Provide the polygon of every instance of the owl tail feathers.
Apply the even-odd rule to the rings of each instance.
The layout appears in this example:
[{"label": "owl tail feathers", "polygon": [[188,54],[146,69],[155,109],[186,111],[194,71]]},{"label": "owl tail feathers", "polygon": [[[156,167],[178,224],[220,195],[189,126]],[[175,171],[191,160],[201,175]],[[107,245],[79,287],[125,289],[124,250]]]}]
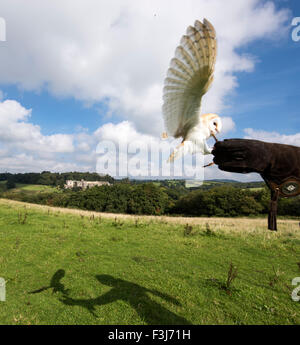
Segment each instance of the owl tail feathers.
[{"label": "owl tail feathers", "polygon": [[179,158],[186,154],[187,153],[194,153],[193,150],[193,146],[191,142],[189,141],[184,141],[179,145],[177,146],[170,156],[167,162],[169,163],[174,162],[174,160]]}]

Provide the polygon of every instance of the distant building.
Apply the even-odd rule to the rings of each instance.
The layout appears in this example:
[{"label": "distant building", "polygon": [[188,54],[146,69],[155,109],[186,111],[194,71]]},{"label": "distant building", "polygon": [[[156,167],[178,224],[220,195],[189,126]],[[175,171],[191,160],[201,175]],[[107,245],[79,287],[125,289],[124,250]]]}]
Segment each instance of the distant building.
[{"label": "distant building", "polygon": [[82,188],[82,189],[91,188],[95,186],[110,185],[110,183],[106,181],[86,181],[82,179],[81,181],[67,180],[65,185],[64,186],[65,189],[71,189],[75,187]]}]

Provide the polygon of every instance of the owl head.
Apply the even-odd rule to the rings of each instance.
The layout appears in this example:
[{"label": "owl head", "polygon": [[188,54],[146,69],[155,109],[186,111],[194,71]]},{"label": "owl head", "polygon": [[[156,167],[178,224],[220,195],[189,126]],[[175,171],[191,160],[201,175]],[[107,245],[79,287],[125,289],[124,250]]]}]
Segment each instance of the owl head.
[{"label": "owl head", "polygon": [[222,129],[222,121],[220,117],[216,114],[208,113],[210,114],[206,114],[202,115],[202,119],[203,125],[204,126],[209,130],[209,133],[211,133],[215,135],[221,131]]}]

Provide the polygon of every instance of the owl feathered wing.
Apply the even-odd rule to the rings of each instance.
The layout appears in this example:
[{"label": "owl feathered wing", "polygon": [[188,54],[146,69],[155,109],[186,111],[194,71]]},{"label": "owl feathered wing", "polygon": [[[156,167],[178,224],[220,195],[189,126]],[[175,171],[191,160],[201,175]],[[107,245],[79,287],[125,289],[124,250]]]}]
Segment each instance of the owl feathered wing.
[{"label": "owl feathered wing", "polygon": [[209,21],[204,19],[203,23],[197,20],[193,26],[188,26],[186,34],[182,38],[179,45],[176,49],[175,56],[171,61],[164,84],[163,95],[163,115],[167,134],[176,138],[181,137],[185,138],[190,129],[197,125],[199,120],[199,115],[198,115],[202,97],[207,91],[213,80],[213,74],[215,65],[217,50],[217,46],[215,29]]}]

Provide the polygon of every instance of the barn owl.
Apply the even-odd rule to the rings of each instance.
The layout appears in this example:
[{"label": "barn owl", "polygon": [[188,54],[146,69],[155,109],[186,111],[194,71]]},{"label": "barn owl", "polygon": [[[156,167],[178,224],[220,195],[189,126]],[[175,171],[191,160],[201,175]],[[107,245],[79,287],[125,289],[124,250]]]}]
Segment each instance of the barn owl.
[{"label": "barn owl", "polygon": [[215,135],[221,131],[222,127],[222,122],[220,117],[216,114],[211,113],[200,115],[200,110],[201,100],[203,96],[207,91],[213,80],[213,74],[216,60],[217,46],[215,29],[209,21],[204,19],[203,23],[197,20],[193,26],[188,26],[186,34],[182,38],[179,45],[176,49],[175,56],[171,61],[164,84],[163,95],[163,114],[166,131],[162,136],[165,138],[172,136],[176,138],[183,138],[181,143],[170,156],[168,161],[171,162],[175,159],[187,153],[193,154],[198,152],[204,155],[211,153],[212,149],[208,145],[206,141],[211,135],[216,139]]}]

